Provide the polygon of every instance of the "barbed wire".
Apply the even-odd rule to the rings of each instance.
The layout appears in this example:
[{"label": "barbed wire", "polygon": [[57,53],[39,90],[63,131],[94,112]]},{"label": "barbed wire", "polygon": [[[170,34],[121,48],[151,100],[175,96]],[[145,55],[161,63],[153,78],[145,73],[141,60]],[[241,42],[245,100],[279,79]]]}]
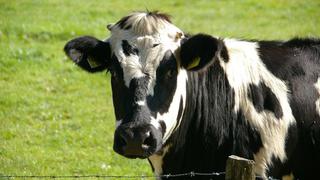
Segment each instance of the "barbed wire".
[{"label": "barbed wire", "polygon": [[107,179],[110,178],[131,179],[135,179],[140,178],[138,179],[155,178],[164,178],[181,177],[185,177],[190,176],[188,177],[203,176],[209,176],[209,177],[225,175],[225,172],[202,173],[191,172],[187,173],[175,174],[153,175],[46,175],[40,176],[32,175],[28,176],[20,175],[0,175],[0,178],[26,178],[33,179],[31,178],[52,179],[64,179],[71,178],[75,179],[82,178],[103,178]]},{"label": "barbed wire", "polygon": [[[153,175],[0,175],[0,178],[9,178],[7,179],[13,178],[34,179],[75,179],[90,178],[115,179],[113,178],[122,179],[159,179],[157,178],[166,179],[176,177],[186,177],[205,176],[212,177],[225,175],[227,173],[223,172],[202,173],[194,172],[187,172],[189,173],[173,174]],[[269,176],[269,177],[266,178],[269,180],[280,180]],[[256,175],[256,179],[265,179],[265,177],[257,176]]]}]

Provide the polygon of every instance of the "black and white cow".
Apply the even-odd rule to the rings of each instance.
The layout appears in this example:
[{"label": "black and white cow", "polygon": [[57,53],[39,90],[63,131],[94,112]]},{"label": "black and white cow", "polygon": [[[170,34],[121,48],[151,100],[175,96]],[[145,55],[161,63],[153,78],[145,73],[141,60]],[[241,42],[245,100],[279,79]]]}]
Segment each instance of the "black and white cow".
[{"label": "black and white cow", "polygon": [[116,121],[116,128],[114,138],[114,151],[128,158],[148,158],[156,175],[192,172],[217,172],[224,171],[227,157],[232,154],[255,160],[255,174],[265,177],[270,176],[280,178],[285,175],[290,175],[300,179],[315,179],[320,170],[320,40],[312,39],[295,39],[288,41],[249,41],[219,38],[204,34],[187,36],[178,28],[171,23],[167,15],[156,12],[135,12],[123,18],[115,24],[106,26],[111,32],[111,36],[104,41],[88,36],[79,37],[68,42],[64,49],[67,55],[77,64],[86,71],[93,72],[107,70],[112,74],[111,81]]}]

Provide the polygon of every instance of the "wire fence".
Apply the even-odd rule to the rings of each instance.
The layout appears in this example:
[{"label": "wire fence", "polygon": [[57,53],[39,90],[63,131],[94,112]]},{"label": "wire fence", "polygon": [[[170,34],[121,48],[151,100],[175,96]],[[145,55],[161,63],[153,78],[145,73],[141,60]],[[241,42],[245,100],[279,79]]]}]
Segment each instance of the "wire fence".
[{"label": "wire fence", "polygon": [[264,177],[255,175],[254,168],[254,161],[247,159],[239,157],[239,156],[232,155],[228,157],[226,165],[226,172],[211,172],[207,173],[199,172],[195,172],[193,171],[184,173],[176,174],[149,175],[97,175],[99,174],[93,175],[8,175],[0,174],[0,180],[5,179],[13,179],[17,178],[26,179],[86,179],[90,178],[109,179],[164,179],[179,178],[183,179],[188,178],[192,178],[197,179],[201,177],[201,179],[205,178],[206,179],[213,179],[218,178],[220,179],[225,178],[235,180],[241,179],[242,180],[255,180],[253,179],[260,180],[279,180],[272,177]]},{"label": "wire fence", "polygon": [[[0,175],[0,180],[1,178],[10,179],[16,178],[27,179],[85,179],[89,178],[104,179],[164,179],[182,177],[194,177],[195,179],[198,177],[204,177],[213,178],[219,176],[225,176],[226,173],[224,172],[201,173],[195,172],[187,172],[189,173],[174,174],[154,175],[44,175],[40,176],[36,175],[27,175],[29,176],[21,175]],[[265,178],[260,176],[256,176],[256,180],[264,180]],[[268,176],[270,177],[267,177],[268,180],[280,180],[275,178]]]}]

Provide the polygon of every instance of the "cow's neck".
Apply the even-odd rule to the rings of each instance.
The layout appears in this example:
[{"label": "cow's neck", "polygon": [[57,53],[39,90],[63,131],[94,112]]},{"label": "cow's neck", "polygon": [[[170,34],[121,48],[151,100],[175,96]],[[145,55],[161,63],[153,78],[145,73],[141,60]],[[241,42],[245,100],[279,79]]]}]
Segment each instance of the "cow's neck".
[{"label": "cow's neck", "polygon": [[230,140],[230,134],[233,135],[230,129],[230,122],[233,122],[232,119],[236,118],[234,113],[232,113],[233,103],[233,93],[230,87],[225,74],[219,63],[215,63],[205,72],[191,72],[188,74],[187,91],[187,100],[183,118],[179,127],[171,136],[167,143],[168,151],[161,155],[156,155],[150,158],[153,165],[154,170],[156,174],[170,174],[190,172],[203,172],[222,171],[224,170],[227,155],[233,149],[229,149],[232,145]]}]

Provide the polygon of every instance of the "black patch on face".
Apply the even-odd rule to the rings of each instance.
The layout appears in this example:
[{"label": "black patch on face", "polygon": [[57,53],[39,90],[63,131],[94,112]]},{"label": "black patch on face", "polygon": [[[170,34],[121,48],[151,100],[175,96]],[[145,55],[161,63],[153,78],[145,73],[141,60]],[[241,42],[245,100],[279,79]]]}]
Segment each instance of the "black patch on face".
[{"label": "black patch on face", "polygon": [[129,87],[131,94],[132,92],[133,103],[144,100],[147,94],[148,88],[149,77],[147,76],[143,76],[145,77],[137,78],[133,78],[130,83]]},{"label": "black patch on face", "polygon": [[112,59],[111,66],[110,64],[109,70],[112,76],[111,77],[112,92],[114,108],[116,119],[123,119],[130,110],[131,109],[130,104],[131,104],[130,99],[131,94],[130,93],[129,88],[126,87],[123,78],[123,72],[121,66],[116,57],[117,56],[113,56]]},{"label": "black patch on face", "polygon": [[122,47],[123,51],[126,56],[134,55],[138,55],[139,52],[138,49],[134,48],[129,44],[127,40],[123,40],[122,43]]},{"label": "black patch on face", "polygon": [[249,87],[248,96],[249,98],[252,102],[255,108],[259,113],[265,109],[266,110],[273,112],[276,118],[279,119],[283,116],[283,113],[282,108],[278,99],[269,87],[267,87],[264,83],[260,83],[258,86],[254,84],[250,84]]},{"label": "black patch on face", "polygon": [[171,103],[176,90],[177,82],[177,65],[176,60],[172,52],[168,50],[165,54],[164,58],[163,59],[157,69],[156,74],[156,84],[154,88],[154,95],[152,96],[148,96],[147,99],[148,104],[151,111],[153,111],[158,112],[162,114],[168,111],[168,109]]}]

